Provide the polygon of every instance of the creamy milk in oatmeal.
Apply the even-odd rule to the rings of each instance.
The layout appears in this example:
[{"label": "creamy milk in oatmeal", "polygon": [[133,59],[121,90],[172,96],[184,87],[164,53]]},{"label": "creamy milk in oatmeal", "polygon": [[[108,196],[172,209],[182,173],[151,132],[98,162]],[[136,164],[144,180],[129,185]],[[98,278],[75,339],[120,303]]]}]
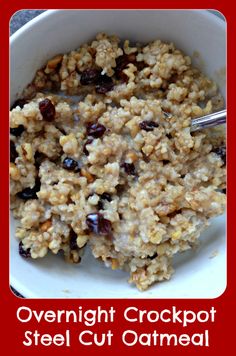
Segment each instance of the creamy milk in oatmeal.
[{"label": "creamy milk in oatmeal", "polygon": [[20,222],[15,234],[19,240],[19,252],[23,258],[42,258],[49,252],[56,254],[62,251],[67,261],[80,263],[85,246],[91,249],[94,257],[104,262],[107,267],[127,270],[130,275],[129,282],[134,283],[141,291],[158,281],[169,279],[173,273],[172,262],[173,255],[194,247],[201,233],[209,224],[209,218],[223,213],[225,205],[225,143],[224,130],[212,129],[191,133],[191,119],[223,108],[224,104],[215,83],[191,66],[191,59],[180,51],[171,43],[164,43],[158,40],[148,44],[132,46],[128,40],[121,42],[117,37],[98,34],[95,40],[67,54],[60,54],[49,60],[43,68],[37,72],[33,81],[13,106],[10,113],[10,149],[11,207],[14,215]]}]

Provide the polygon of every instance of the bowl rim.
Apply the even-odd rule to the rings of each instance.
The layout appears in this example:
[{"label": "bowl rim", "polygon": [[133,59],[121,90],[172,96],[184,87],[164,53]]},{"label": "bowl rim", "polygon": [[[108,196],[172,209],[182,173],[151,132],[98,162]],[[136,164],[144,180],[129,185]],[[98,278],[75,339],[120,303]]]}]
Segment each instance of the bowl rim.
[{"label": "bowl rim", "polygon": [[[214,10],[221,14],[225,19],[221,19],[220,17],[206,9],[149,9],[63,9],[55,10],[46,10],[29,21],[21,27],[15,32],[10,36],[10,46],[22,35],[26,32],[33,26],[46,19],[51,16],[53,16],[61,12],[67,11],[80,12],[93,12],[97,11],[101,12],[105,12],[109,11],[114,12],[120,11],[129,12],[139,11],[140,12],[157,11],[155,12],[165,11],[167,12],[176,11],[180,12],[187,11],[191,13],[197,12],[203,16],[208,18],[213,21],[219,26],[221,26],[224,30],[227,23],[225,16],[218,10]],[[9,26],[12,18],[17,12],[24,10],[19,10],[13,14],[9,22]]]}]

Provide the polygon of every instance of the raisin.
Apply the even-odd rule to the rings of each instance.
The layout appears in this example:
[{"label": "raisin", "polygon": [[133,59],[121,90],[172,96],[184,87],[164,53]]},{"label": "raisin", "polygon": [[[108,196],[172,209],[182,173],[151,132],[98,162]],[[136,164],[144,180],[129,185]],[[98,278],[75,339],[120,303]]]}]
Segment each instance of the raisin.
[{"label": "raisin", "polygon": [[51,100],[47,98],[39,102],[39,108],[40,112],[43,117],[44,120],[50,122],[54,120],[55,116],[55,107],[51,101]]},{"label": "raisin", "polygon": [[102,137],[106,130],[106,127],[101,124],[97,123],[92,123],[87,126],[87,135],[94,137],[94,138],[98,138]]},{"label": "raisin", "polygon": [[128,63],[128,59],[126,55],[121,55],[123,56],[118,56],[120,57],[116,58],[116,66],[115,71],[121,71],[126,68],[129,62]]},{"label": "raisin", "polygon": [[34,157],[34,159],[35,163],[34,163],[36,168],[39,169],[39,168],[41,164],[44,160],[45,159],[47,158],[43,153],[36,151]]},{"label": "raisin", "polygon": [[126,163],[126,162],[122,164],[121,167],[124,168],[125,172],[129,175],[136,175],[135,168],[135,167],[133,163]]},{"label": "raisin", "polygon": [[111,202],[112,199],[110,194],[105,192],[100,196],[100,199],[98,203],[98,208],[99,210],[103,209],[103,200],[108,200],[106,201]]},{"label": "raisin", "polygon": [[104,234],[106,235],[111,233],[112,226],[110,221],[109,220],[104,218],[102,214],[98,213],[90,213],[92,214],[88,214],[86,218],[86,223],[90,232],[92,232],[96,234]]},{"label": "raisin", "polygon": [[97,205],[98,209],[99,210],[103,210],[104,207],[103,202],[102,200],[99,200]]},{"label": "raisin", "polygon": [[128,55],[125,54],[121,56],[119,56],[116,60],[116,70],[122,70],[126,68],[129,63],[135,63],[136,61],[136,54],[134,53],[132,53]]},{"label": "raisin", "polygon": [[18,157],[18,153],[17,153],[15,145],[13,141],[10,141],[10,162],[14,163],[16,158]]},{"label": "raisin", "polygon": [[11,134],[16,137],[20,136],[23,132],[24,130],[24,126],[22,125],[17,126],[19,127],[14,128],[10,128],[10,134]]},{"label": "raisin", "polygon": [[221,159],[223,162],[225,166],[226,164],[226,147],[224,146],[220,147],[218,147],[212,150],[212,152],[216,153]]},{"label": "raisin", "polygon": [[100,72],[98,70],[89,68],[91,69],[87,69],[82,72],[80,80],[81,85],[85,85],[96,84],[100,76]]},{"label": "raisin", "polygon": [[128,65],[130,63],[134,63],[136,60],[136,56],[133,52],[132,54],[126,55],[125,54],[121,56],[116,59],[116,66],[115,71],[116,77],[117,79],[121,79],[122,81],[127,82],[128,81],[128,77],[123,71]]},{"label": "raisin", "polygon": [[35,186],[33,188],[29,188],[29,187],[24,189],[20,192],[17,193],[17,196],[22,199],[25,200],[34,199],[38,199],[37,195],[36,193],[40,190],[40,186],[41,184],[39,178],[36,178],[35,182]]},{"label": "raisin", "polygon": [[70,171],[74,171],[76,173],[80,171],[80,167],[79,162],[69,157],[66,157],[63,161],[63,168]]},{"label": "raisin", "polygon": [[20,241],[19,246],[19,252],[20,256],[22,256],[24,258],[29,258],[31,257],[30,248],[26,249],[24,247],[22,241]]},{"label": "raisin", "polygon": [[76,250],[78,249],[77,240],[77,234],[73,231],[75,230],[71,229],[69,237],[70,241],[69,239],[70,249],[72,250]]},{"label": "raisin", "polygon": [[139,127],[143,130],[148,131],[152,131],[159,126],[156,122],[152,121],[150,121],[144,120],[146,121],[142,121],[139,125]]},{"label": "raisin", "polygon": [[123,72],[123,68],[124,69],[127,67],[128,63],[126,59],[126,56],[121,56],[116,59],[116,63],[115,74],[117,79],[120,79],[125,82],[128,80],[128,76]]},{"label": "raisin", "polygon": [[97,81],[96,90],[96,92],[100,94],[104,94],[112,90],[114,86],[114,84],[112,78],[107,76],[108,75],[100,75]]},{"label": "raisin", "polygon": [[169,163],[171,162],[168,160],[162,160],[164,166],[165,165]]},{"label": "raisin", "polygon": [[179,210],[176,210],[172,212],[167,215],[170,219],[174,218],[176,215],[181,214],[182,210],[181,209],[177,209]]},{"label": "raisin", "polygon": [[129,79],[129,78],[123,71],[123,70],[118,71],[117,69],[116,74],[117,79],[119,79],[123,82],[127,83]]},{"label": "raisin", "polygon": [[143,61],[138,61],[140,62],[136,62],[134,63],[138,70],[139,71],[143,70],[146,66],[147,67],[146,63]]},{"label": "raisin", "polygon": [[90,155],[89,154],[89,152],[86,147],[86,146],[92,143],[93,141],[93,139],[88,139],[85,143],[83,147],[83,151],[86,156]]},{"label": "raisin", "polygon": [[168,139],[172,139],[172,135],[170,134],[166,134],[166,136]]},{"label": "raisin", "polygon": [[28,101],[24,99],[17,99],[11,107],[11,110],[17,107],[18,105],[21,109],[25,106],[24,105],[28,103]]},{"label": "raisin", "polygon": [[148,259],[152,260],[156,258],[158,255],[157,253],[153,253],[155,254],[151,256],[148,256]]},{"label": "raisin", "polygon": [[101,195],[101,199],[104,200],[108,200],[106,201],[111,202],[112,199],[110,194],[106,192],[105,192]]},{"label": "raisin", "polygon": [[222,188],[222,193],[226,194],[226,188],[224,188],[223,190]]}]

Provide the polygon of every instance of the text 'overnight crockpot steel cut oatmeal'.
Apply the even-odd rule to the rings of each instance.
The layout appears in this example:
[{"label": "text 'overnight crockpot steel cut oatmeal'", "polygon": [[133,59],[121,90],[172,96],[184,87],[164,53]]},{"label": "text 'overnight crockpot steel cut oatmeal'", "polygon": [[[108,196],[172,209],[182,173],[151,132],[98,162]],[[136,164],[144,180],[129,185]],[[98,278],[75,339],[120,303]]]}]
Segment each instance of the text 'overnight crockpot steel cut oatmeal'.
[{"label": "text 'overnight crockpot steel cut oatmeal'", "polygon": [[192,67],[190,58],[170,44],[157,40],[149,44],[132,46],[128,40],[121,42],[117,37],[98,34],[95,40],[68,54],[54,56],[41,70],[38,70],[33,81],[10,109],[10,152],[11,206],[14,216],[20,223],[16,230],[16,235],[19,240],[19,254],[25,258],[42,258],[49,252],[56,254],[62,250],[67,261],[80,263],[85,246],[91,249],[94,257],[113,269],[124,269],[130,272],[129,282],[134,283],[141,291],[158,281],[168,280],[173,273],[172,263],[173,255],[194,247],[201,233],[209,224],[209,218],[223,213],[225,206],[225,166],[226,156],[224,127],[191,133],[191,119],[224,108],[224,102],[214,82]]}]

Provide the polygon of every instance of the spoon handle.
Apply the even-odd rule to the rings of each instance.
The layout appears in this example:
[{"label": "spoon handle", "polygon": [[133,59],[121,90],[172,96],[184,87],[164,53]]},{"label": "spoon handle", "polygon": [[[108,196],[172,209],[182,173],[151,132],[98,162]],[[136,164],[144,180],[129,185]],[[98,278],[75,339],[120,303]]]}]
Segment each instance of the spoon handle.
[{"label": "spoon handle", "polygon": [[191,132],[192,132],[207,128],[220,125],[226,123],[226,110],[222,110],[222,111],[217,112],[204,116],[197,118],[192,120],[191,125]]}]

